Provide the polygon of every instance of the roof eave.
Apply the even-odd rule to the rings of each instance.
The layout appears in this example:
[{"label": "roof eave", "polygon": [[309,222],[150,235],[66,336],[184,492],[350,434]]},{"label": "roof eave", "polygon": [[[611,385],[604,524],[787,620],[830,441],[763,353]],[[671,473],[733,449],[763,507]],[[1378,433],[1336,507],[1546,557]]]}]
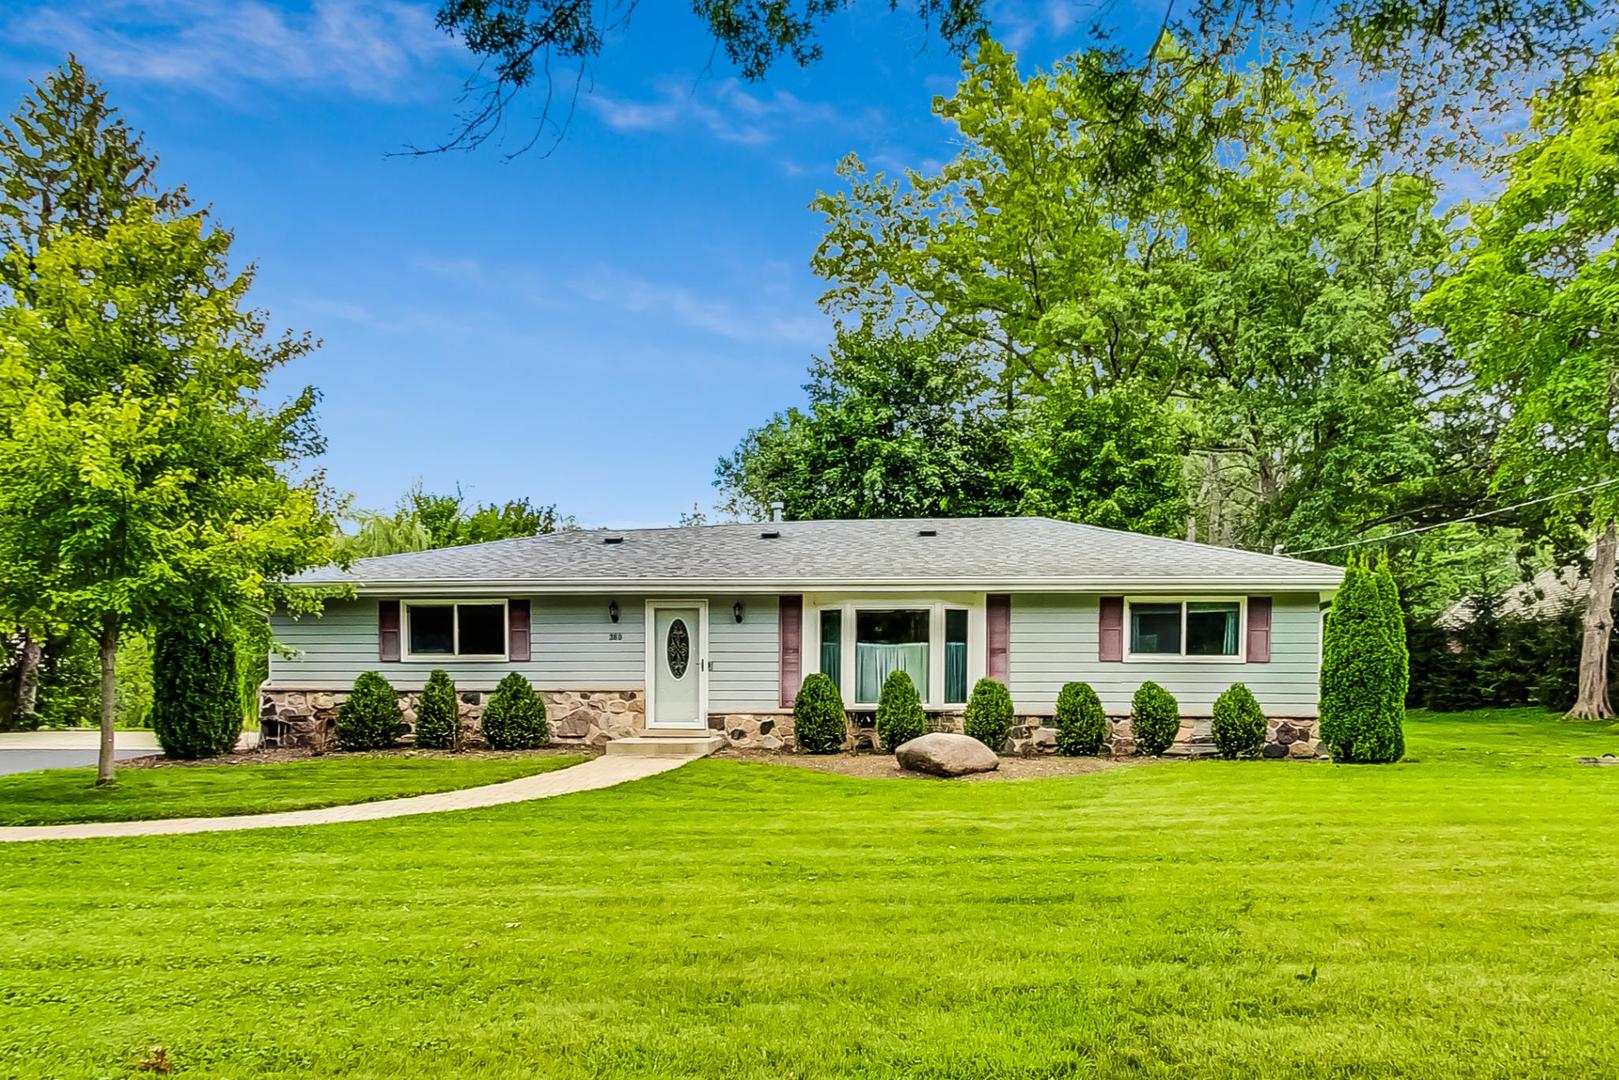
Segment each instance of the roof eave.
[{"label": "roof eave", "polygon": [[491,596],[511,594],[572,594],[610,591],[624,593],[698,593],[759,594],[882,590],[902,593],[936,591],[975,592],[1175,591],[1226,592],[1265,589],[1293,591],[1335,590],[1342,581],[1339,574],[1281,575],[1172,576],[993,579],[868,578],[862,579],[681,579],[589,578],[546,580],[439,579],[406,581],[350,578],[293,583],[308,588],[352,587],[360,596],[409,596],[430,595]]}]

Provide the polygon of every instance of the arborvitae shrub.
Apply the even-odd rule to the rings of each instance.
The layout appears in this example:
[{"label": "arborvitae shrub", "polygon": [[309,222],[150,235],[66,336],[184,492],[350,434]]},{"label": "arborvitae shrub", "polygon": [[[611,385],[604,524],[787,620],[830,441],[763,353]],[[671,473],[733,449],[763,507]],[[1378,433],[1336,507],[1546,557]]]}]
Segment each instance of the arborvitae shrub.
[{"label": "arborvitae shrub", "polygon": [[884,749],[891,752],[904,743],[926,733],[926,717],[917,689],[908,674],[902,670],[895,670],[886,679],[881,690],[876,716],[876,727]]},{"label": "arborvitae shrub", "polygon": [[491,748],[500,750],[533,749],[547,744],[550,739],[544,704],[526,678],[519,672],[512,672],[503,678],[485,706],[481,719],[481,728],[486,742]]},{"label": "arborvitae shrub", "polygon": [[447,672],[437,669],[432,672],[418,699],[416,729],[416,745],[427,749],[455,750],[459,748],[459,706],[455,687]]},{"label": "arborvitae shrub", "polygon": [[1069,682],[1062,687],[1057,698],[1055,722],[1058,730],[1056,747],[1059,753],[1067,756],[1090,755],[1099,753],[1107,736],[1108,722],[1105,712],[1095,691],[1087,682]]},{"label": "arborvitae shrub", "polygon": [[1231,686],[1216,699],[1212,713],[1212,734],[1219,752],[1223,758],[1232,759],[1257,757],[1263,748],[1266,730],[1266,718],[1258,702],[1245,685],[1238,683]]},{"label": "arborvitae shrub", "polygon": [[793,711],[795,744],[800,751],[811,753],[829,753],[840,749],[846,739],[847,729],[846,714],[839,689],[829,675],[822,673],[812,673],[804,679],[794,703]]},{"label": "arborvitae shrub", "polygon": [[964,712],[964,732],[983,743],[992,750],[999,752],[1004,749],[1012,730],[1014,715],[1014,706],[1007,687],[994,679],[981,678],[975,685]]},{"label": "arborvitae shrub", "polygon": [[221,755],[233,750],[242,730],[243,715],[237,683],[236,645],[225,628],[200,622],[176,623],[160,627],[154,636],[152,728],[167,757],[190,760]]},{"label": "arborvitae shrub", "polygon": [[370,750],[391,747],[404,729],[403,716],[396,691],[379,672],[365,672],[358,677],[348,697],[339,708],[337,722],[337,741],[342,750]]},{"label": "arborvitae shrub", "polygon": [[1132,700],[1132,732],[1138,751],[1150,755],[1160,755],[1172,745],[1180,727],[1179,708],[1176,699],[1166,690],[1150,680],[1137,689]]},{"label": "arborvitae shrub", "polygon": [[1336,762],[1381,763],[1396,761],[1403,753],[1403,634],[1398,649],[1391,636],[1386,588],[1379,584],[1376,573],[1362,559],[1352,559],[1326,620],[1320,694],[1321,734]]}]

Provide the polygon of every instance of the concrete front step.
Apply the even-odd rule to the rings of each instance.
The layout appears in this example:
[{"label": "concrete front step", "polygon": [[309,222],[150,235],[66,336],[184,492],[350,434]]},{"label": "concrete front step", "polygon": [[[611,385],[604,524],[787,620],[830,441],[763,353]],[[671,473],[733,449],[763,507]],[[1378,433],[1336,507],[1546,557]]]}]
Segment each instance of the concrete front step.
[{"label": "concrete front step", "polygon": [[726,740],[720,735],[695,735],[691,736],[637,736],[612,740],[606,744],[605,753],[609,756],[629,756],[653,758],[688,759],[708,756],[725,745]]}]

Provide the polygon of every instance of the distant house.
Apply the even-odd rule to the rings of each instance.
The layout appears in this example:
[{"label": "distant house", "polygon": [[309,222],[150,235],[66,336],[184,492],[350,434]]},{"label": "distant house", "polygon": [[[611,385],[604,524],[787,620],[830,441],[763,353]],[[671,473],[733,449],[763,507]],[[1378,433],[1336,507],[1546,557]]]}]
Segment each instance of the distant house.
[{"label": "distant house", "polygon": [[[1497,610],[1500,615],[1535,620],[1558,618],[1573,607],[1584,607],[1589,590],[1589,580],[1576,565],[1540,571],[1529,581],[1512,586],[1501,593]],[[1439,625],[1451,630],[1459,630],[1473,622],[1476,604],[1473,597],[1464,597],[1443,610],[1435,619]]]},{"label": "distant house", "polygon": [[[862,743],[884,678],[896,668],[909,672],[938,728],[956,727],[973,684],[985,675],[1008,684],[1021,719],[1015,737],[1018,750],[1047,749],[1055,739],[1049,723],[1060,687],[1073,679],[1091,683],[1110,714],[1123,718],[1140,683],[1154,680],[1176,695],[1187,718],[1182,739],[1197,740],[1216,697],[1232,683],[1245,682],[1272,718],[1273,756],[1314,754],[1322,605],[1340,583],[1340,567],[1040,518],[819,521],[570,532],[361,560],[346,572],[331,568],[302,575],[304,585],[351,585],[358,598],[331,602],[321,618],[274,618],[274,632],[294,655],[273,657],[263,698],[267,744],[319,743],[328,736],[336,704],[362,671],[379,670],[410,699],[436,667],[452,674],[472,717],[502,675],[519,670],[542,692],[556,738],[600,745],[619,738],[718,734],[733,745],[779,748],[791,743],[791,706],[804,675],[823,671],[839,686],[851,717],[851,740]],[[1127,727],[1120,725],[1118,747],[1128,750]]]}]

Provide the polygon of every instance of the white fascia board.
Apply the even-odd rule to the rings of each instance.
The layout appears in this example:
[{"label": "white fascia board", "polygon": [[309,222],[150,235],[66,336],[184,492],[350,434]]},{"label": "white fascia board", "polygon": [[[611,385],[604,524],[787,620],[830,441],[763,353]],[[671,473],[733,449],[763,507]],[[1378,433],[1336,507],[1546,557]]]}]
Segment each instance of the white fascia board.
[{"label": "white fascia board", "polygon": [[950,591],[995,592],[1127,592],[1176,590],[1197,592],[1336,591],[1342,576],[1312,575],[1305,576],[1096,578],[971,580],[967,579],[810,579],[761,582],[757,580],[583,579],[543,581],[402,581],[352,580],[346,583],[307,583],[307,588],[348,584],[360,595],[398,597],[454,593],[459,596],[604,593],[677,595],[694,593],[767,594],[837,591],[844,592],[878,590],[901,593]]}]

